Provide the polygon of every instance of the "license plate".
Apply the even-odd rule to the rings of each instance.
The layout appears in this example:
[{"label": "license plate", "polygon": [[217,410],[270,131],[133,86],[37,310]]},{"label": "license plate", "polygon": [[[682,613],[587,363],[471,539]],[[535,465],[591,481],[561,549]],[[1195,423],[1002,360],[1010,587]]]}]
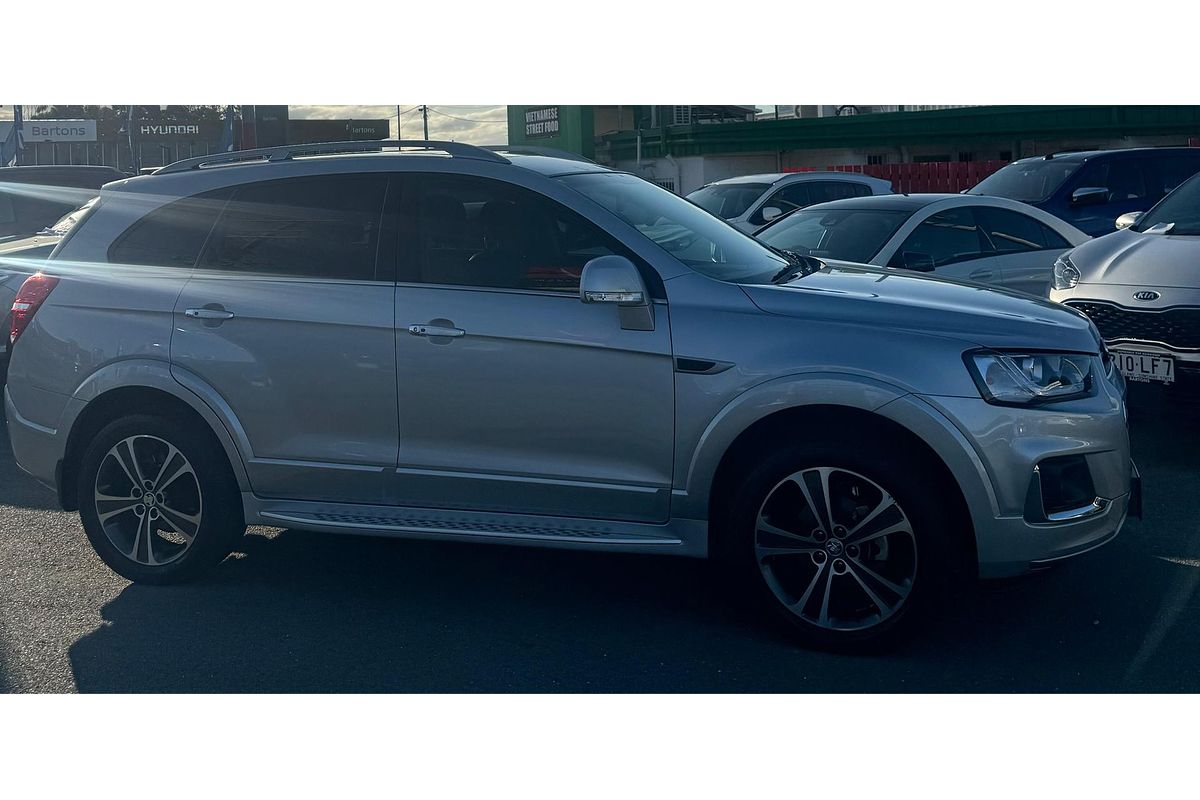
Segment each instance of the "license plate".
[{"label": "license plate", "polygon": [[1148,353],[1134,352],[1112,351],[1112,355],[1116,360],[1118,369],[1127,380],[1142,382],[1157,382],[1169,384],[1173,382],[1175,378],[1174,362],[1171,357]]}]

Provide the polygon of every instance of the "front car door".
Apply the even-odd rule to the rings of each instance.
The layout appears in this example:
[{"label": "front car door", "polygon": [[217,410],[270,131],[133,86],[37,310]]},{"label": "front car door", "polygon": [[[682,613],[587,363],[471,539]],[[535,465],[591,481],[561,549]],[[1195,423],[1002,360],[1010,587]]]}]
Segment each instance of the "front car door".
[{"label": "front car door", "polygon": [[396,299],[396,356],[399,393],[400,445],[393,500],[400,505],[665,523],[669,515],[674,429],[673,369],[666,302],[654,303],[654,330],[625,330],[617,306],[583,304],[579,298],[579,277],[584,265],[595,256],[614,253],[637,259],[611,237],[577,213],[533,191],[503,181],[464,175],[425,173],[407,178]]},{"label": "front car door", "polygon": [[[1091,236],[1105,235],[1115,230],[1115,220],[1126,212],[1147,210],[1157,199],[1154,195],[1151,177],[1148,173],[1150,159],[1127,154],[1085,163],[1070,182],[1066,195],[1068,204],[1067,221]],[[1105,202],[1090,204],[1073,202],[1071,198],[1074,192],[1084,188],[1101,188],[1107,191]]]},{"label": "front car door", "polygon": [[393,275],[377,268],[377,251],[392,253],[386,245],[394,236],[381,236],[389,178],[381,174],[362,173],[288,178],[239,186],[225,206],[192,276],[177,300],[171,354],[173,367],[184,383],[197,380],[217,393],[208,401],[224,404],[243,430],[247,473],[254,492],[262,497],[350,502],[383,502],[395,462],[397,436]]}]

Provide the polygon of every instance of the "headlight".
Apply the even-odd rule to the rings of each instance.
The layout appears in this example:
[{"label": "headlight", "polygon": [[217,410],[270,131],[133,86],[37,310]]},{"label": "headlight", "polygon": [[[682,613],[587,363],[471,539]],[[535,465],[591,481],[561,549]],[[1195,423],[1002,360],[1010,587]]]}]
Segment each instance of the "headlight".
[{"label": "headlight", "polygon": [[1065,253],[1056,260],[1053,266],[1053,287],[1057,290],[1073,289],[1078,283],[1080,276],[1080,272],[1071,261],[1069,253]]},{"label": "headlight", "polygon": [[983,398],[989,402],[1003,404],[1033,405],[1088,396],[1093,393],[1098,358],[1089,355],[1052,353],[1004,353],[993,351],[977,351],[967,354],[966,361]]}]

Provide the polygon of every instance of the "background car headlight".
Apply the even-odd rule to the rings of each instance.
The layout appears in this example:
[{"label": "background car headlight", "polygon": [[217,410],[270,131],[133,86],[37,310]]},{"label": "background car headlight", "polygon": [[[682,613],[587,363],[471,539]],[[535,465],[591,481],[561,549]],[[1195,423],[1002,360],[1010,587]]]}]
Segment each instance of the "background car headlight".
[{"label": "background car headlight", "polygon": [[1055,262],[1053,266],[1053,288],[1057,290],[1071,289],[1077,285],[1080,277],[1080,273],[1071,260],[1069,254],[1062,254]]},{"label": "background car headlight", "polygon": [[1005,353],[993,351],[978,351],[967,354],[967,364],[984,399],[992,403],[1029,405],[1084,397],[1093,394],[1098,357],[1081,354],[1043,353]]}]

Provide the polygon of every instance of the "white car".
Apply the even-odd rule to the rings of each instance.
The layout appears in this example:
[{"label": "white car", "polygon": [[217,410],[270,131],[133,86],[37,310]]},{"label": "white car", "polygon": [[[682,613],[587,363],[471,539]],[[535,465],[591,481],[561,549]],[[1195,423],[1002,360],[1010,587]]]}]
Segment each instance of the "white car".
[{"label": "white car", "polygon": [[890,194],[892,190],[890,181],[854,173],[829,171],[823,172],[782,173],[751,175],[722,180],[707,185],[687,195],[688,199],[745,232],[751,233],[773,220],[799,208],[846,198]]},{"label": "white car", "polygon": [[1130,380],[1170,384],[1179,379],[1200,377],[1200,174],[1186,181],[1145,214],[1128,214],[1117,220],[1118,231],[1090,241],[1063,255],[1055,266],[1050,298],[1086,313],[1097,326],[1122,373]]},{"label": "white car", "polygon": [[1090,237],[1057,217],[1028,205],[1003,198],[944,194],[914,194],[864,197],[832,202],[796,211],[759,230],[755,235],[769,246],[833,263],[854,263],[925,272],[944,277],[998,286],[1042,297],[1046,296],[1056,259],[1067,250],[1088,241]]}]

